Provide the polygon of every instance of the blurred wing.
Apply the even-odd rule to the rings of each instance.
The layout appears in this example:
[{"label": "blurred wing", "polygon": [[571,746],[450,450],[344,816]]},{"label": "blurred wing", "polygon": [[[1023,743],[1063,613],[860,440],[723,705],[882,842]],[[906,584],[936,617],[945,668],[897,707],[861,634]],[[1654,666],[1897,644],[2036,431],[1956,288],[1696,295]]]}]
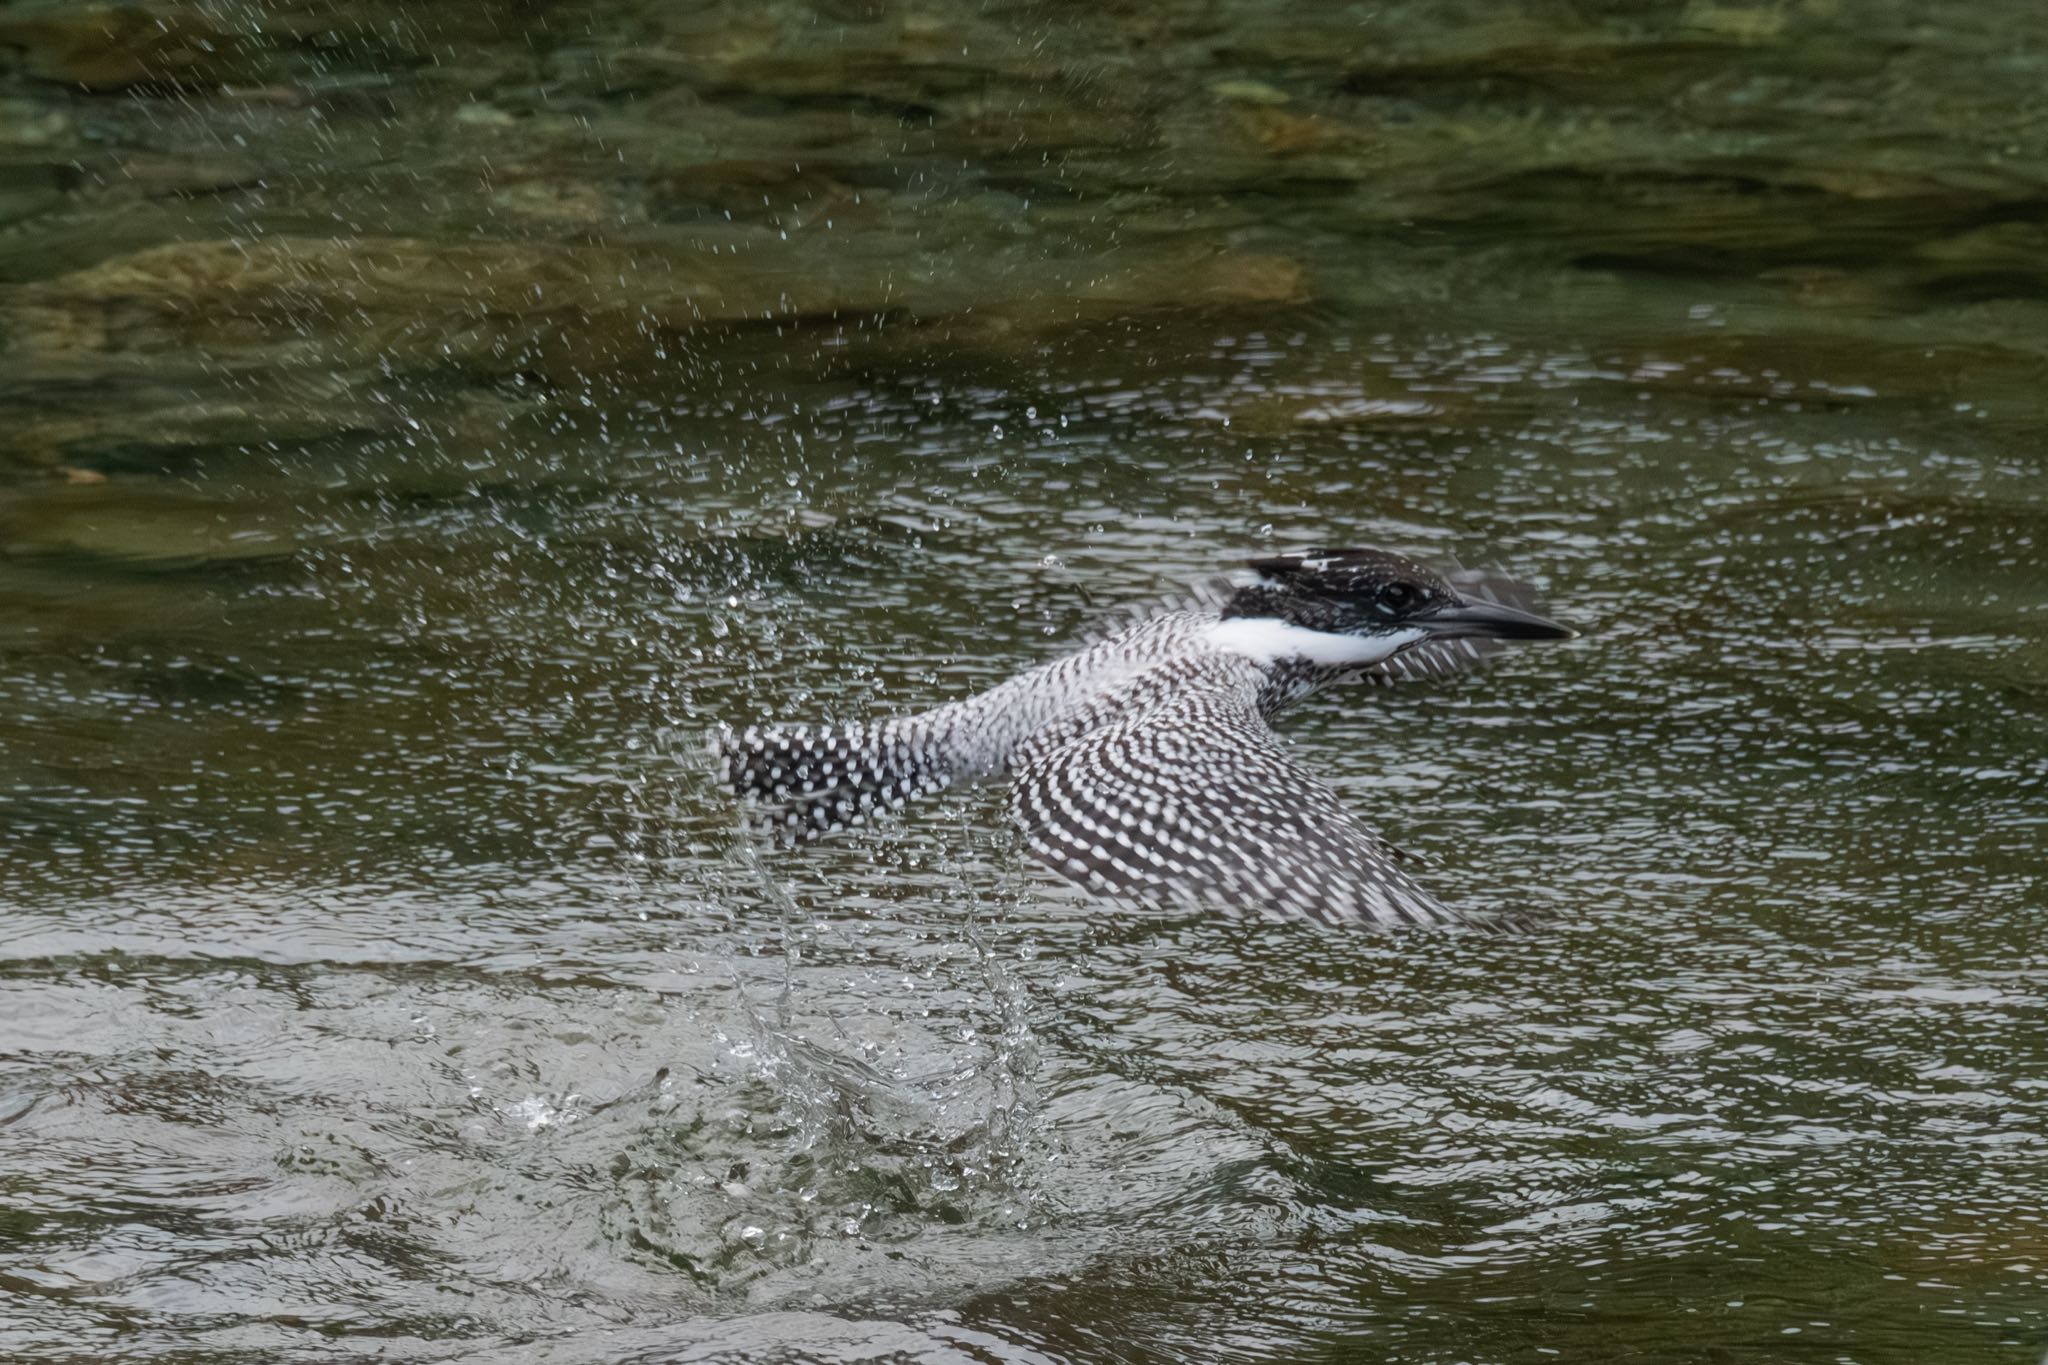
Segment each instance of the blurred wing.
[{"label": "blurred wing", "polygon": [[1189,584],[1179,591],[1121,606],[1099,616],[1069,642],[1071,651],[1076,652],[1117,637],[1156,619],[1177,613],[1215,611],[1228,600],[1236,585],[1227,576],[1212,576]]},{"label": "blurred wing", "polygon": [[[1361,681],[1385,684],[1442,679],[1482,666],[1513,646],[1514,641],[1480,638],[1457,638],[1424,641],[1352,676]],[[1458,592],[1471,600],[1488,601],[1543,615],[1546,609],[1542,597],[1532,589],[1504,575],[1484,570],[1458,570],[1445,575]]]},{"label": "blurred wing", "polygon": [[1135,689],[1127,705],[1105,710],[1026,747],[1010,796],[1010,815],[1032,852],[1064,876],[1092,890],[1149,904],[1198,905],[1236,914],[1307,920],[1328,926],[1438,926],[1467,920],[1438,903],[1396,863],[1400,855],[1345,808],[1332,788],[1301,769],[1281,748],[1256,707],[1262,674],[1247,662],[1222,657],[1177,669],[1169,687]]}]

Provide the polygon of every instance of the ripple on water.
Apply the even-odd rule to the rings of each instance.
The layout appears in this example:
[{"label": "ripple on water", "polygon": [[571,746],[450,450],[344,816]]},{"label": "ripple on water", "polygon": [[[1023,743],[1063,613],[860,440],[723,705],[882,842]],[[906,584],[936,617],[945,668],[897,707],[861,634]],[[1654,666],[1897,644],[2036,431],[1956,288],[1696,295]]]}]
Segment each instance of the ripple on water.
[{"label": "ripple on water", "polygon": [[[1296,341],[1245,329],[1044,360],[1022,377],[872,376],[749,391],[745,411],[652,409],[441,459],[370,445],[274,495],[297,550],[216,573],[10,540],[0,585],[37,629],[0,670],[0,862],[6,1330],[25,1353],[125,1349],[319,1360],[346,1336],[404,1358],[1157,1358],[1662,1359],[1692,1340],[1765,1359],[1991,1359],[2039,1340],[2048,1296],[2039,877],[2039,482],[1994,435],[1864,410],[1850,385],[1791,412],[1816,375],[1427,328],[1364,339],[1324,320]],[[1111,911],[1015,869],[986,798],[951,797],[901,825],[783,859],[747,857],[688,753],[709,721],[780,714],[856,717],[967,692],[1043,655],[1109,605],[1204,575],[1247,547],[1341,537],[1500,560],[1537,576],[1586,639],[1446,688],[1333,696],[1290,724],[1290,740],[1459,901],[1543,917],[1534,935],[1350,939]]]}]

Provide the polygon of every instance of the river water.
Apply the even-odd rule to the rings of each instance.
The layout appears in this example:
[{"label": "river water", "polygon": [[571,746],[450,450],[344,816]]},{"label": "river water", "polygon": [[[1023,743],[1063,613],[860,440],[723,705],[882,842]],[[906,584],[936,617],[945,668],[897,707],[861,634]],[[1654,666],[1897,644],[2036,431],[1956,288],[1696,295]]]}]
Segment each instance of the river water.
[{"label": "river water", "polygon": [[[0,11],[0,1354],[23,1361],[765,1361],[2034,1362],[2048,1346],[2048,457],[2048,16],[2011,4],[1193,3],[211,3],[27,4]],[[1525,575],[1584,636],[1446,686],[1325,695],[1285,726],[1292,750],[1409,850],[1444,900],[1538,916],[1533,933],[1350,937],[1115,909],[1024,866],[985,790],[793,855],[751,847],[699,763],[712,722],[881,716],[968,694],[1049,655],[1103,614],[1279,545],[1383,544]]]}]

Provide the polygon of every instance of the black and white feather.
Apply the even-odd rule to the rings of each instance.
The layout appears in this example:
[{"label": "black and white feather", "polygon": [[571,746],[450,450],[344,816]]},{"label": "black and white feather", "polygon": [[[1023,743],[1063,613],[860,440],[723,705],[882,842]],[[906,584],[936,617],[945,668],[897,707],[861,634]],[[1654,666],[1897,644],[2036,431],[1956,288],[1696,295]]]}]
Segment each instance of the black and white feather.
[{"label": "black and white feather", "polygon": [[1265,670],[1243,657],[1211,651],[1158,667],[1135,685],[1029,740],[1021,749],[1009,803],[1009,816],[1032,852],[1065,876],[1095,891],[1157,905],[1197,905],[1277,919],[1301,918],[1327,925],[1417,926],[1447,924],[1457,919],[1399,867],[1397,852],[1344,807],[1333,789],[1301,768],[1281,747],[1261,712],[1260,698],[1270,681]]},{"label": "black and white feather", "polygon": [[[1383,684],[1441,680],[1488,666],[1513,646],[1511,641],[1480,636],[1427,640],[1357,674],[1359,681]],[[1447,581],[1468,601],[1490,603],[1539,614],[1545,609],[1542,597],[1527,585],[1497,571],[1461,569],[1445,575]]]},{"label": "black and white feather", "polygon": [[1360,681],[1387,683],[1439,678],[1489,660],[1508,638],[1561,638],[1571,633],[1535,616],[1536,595],[1501,575],[1460,573],[1448,579],[1383,551],[1343,550],[1254,560],[1254,574],[1233,585],[1208,586],[1089,639],[1080,648],[967,700],[875,725],[761,726],[718,732],[715,748],[724,780],[749,801],[758,825],[791,842],[812,840],[960,781],[1012,776],[1008,813],[1028,849],[1060,874],[1098,893],[1149,905],[1200,905],[1229,913],[1336,925],[1427,926],[1473,920],[1444,907],[1411,877],[1397,852],[1281,748],[1269,719],[1326,684]]}]

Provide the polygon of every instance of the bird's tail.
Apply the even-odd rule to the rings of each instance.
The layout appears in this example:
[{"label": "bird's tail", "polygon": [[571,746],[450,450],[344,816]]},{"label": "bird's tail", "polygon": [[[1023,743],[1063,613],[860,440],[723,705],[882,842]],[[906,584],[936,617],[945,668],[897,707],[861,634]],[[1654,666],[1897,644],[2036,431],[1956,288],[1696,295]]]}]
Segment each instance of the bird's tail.
[{"label": "bird's tail", "polygon": [[740,731],[723,726],[713,735],[717,768],[724,782],[748,802],[758,826],[789,842],[805,842],[838,829],[861,824],[875,811],[899,809],[914,798],[947,787],[956,773],[932,716],[916,716],[873,724],[752,726]]}]

